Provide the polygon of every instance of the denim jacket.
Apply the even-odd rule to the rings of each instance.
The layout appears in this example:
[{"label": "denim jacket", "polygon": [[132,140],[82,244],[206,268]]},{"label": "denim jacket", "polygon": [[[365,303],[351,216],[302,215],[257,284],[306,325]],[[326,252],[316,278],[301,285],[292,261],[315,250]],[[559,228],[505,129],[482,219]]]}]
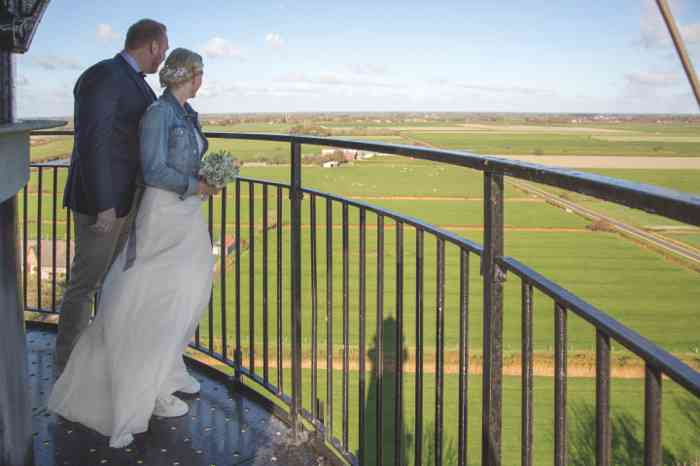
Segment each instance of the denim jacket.
[{"label": "denim jacket", "polygon": [[[183,108],[169,90],[166,90],[155,103],[148,108],[140,123],[140,153],[143,178],[145,185],[176,192],[182,200],[197,193],[199,180],[198,175],[201,158],[208,148],[208,143],[202,132],[198,119],[198,115],[187,102]],[[198,147],[195,131],[199,133],[204,142],[202,152]]]}]

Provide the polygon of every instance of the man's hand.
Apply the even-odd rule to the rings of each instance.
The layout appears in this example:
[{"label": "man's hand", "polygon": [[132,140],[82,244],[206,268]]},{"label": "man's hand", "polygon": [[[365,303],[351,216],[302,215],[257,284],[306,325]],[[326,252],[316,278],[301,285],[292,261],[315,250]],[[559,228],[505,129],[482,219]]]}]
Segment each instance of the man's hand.
[{"label": "man's hand", "polygon": [[116,221],[116,212],[114,208],[104,211],[98,213],[96,223],[91,226],[92,230],[97,233],[107,233],[111,231]]}]

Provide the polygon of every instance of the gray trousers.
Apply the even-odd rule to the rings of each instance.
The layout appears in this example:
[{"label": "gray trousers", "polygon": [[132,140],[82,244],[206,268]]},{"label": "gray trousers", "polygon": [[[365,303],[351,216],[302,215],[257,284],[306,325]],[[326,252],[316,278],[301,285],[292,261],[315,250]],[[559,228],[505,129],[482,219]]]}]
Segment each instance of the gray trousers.
[{"label": "gray trousers", "polygon": [[135,219],[141,195],[140,188],[135,195],[132,207],[128,215],[117,219],[112,230],[107,233],[96,233],[89,226],[95,223],[96,217],[74,212],[75,254],[71,265],[70,278],[63,295],[59,320],[54,362],[57,376],[63,370],[80,335],[90,323],[93,307],[93,299],[111,265],[125,246],[131,225]]}]

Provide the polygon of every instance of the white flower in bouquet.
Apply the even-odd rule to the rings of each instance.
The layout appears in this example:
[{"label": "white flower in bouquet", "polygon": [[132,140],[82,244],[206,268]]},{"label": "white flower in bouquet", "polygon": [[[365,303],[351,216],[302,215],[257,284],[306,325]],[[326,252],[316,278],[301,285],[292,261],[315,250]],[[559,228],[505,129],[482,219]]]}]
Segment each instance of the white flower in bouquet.
[{"label": "white flower in bouquet", "polygon": [[233,182],[239,174],[239,169],[236,163],[236,160],[230,152],[221,150],[223,151],[209,152],[203,159],[200,166],[199,174],[207,184],[218,188],[222,188],[227,184]]}]

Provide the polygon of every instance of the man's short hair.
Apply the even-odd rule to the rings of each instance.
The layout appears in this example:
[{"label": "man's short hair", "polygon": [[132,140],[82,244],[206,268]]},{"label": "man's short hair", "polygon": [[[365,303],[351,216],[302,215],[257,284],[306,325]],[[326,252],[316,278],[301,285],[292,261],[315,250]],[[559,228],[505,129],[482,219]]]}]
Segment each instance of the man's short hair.
[{"label": "man's short hair", "polygon": [[130,26],[127,33],[125,43],[125,50],[134,50],[149,44],[154,40],[159,41],[165,36],[167,29],[165,25],[154,20],[148,19],[142,19]]}]

